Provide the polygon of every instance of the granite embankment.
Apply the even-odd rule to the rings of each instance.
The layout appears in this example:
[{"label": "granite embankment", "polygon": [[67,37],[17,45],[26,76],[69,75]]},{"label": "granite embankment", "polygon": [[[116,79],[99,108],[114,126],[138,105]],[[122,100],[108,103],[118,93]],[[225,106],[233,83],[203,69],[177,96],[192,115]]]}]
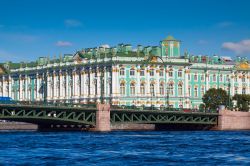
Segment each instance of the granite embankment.
[{"label": "granite embankment", "polygon": [[38,126],[34,124],[27,123],[21,122],[0,122],[0,130],[37,130],[38,128]]}]

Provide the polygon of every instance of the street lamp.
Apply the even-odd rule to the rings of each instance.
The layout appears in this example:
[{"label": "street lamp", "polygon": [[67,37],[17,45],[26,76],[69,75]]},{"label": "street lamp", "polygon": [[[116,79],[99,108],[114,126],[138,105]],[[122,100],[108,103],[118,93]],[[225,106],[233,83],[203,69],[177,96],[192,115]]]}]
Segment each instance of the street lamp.
[{"label": "street lamp", "polygon": [[230,90],[231,86],[230,79],[228,79],[229,83],[228,84],[228,107],[230,108],[231,107],[230,96]]}]

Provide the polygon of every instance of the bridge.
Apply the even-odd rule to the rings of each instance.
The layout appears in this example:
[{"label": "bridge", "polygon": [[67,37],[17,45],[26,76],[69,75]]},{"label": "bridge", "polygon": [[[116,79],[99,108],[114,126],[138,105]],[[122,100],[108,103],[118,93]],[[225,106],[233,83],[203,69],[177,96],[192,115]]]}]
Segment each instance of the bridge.
[{"label": "bridge", "polygon": [[[81,107],[56,106],[40,105],[29,105],[7,104],[0,104],[0,119],[5,120],[25,122],[36,124],[40,126],[61,125],[69,125],[88,126],[91,128],[102,128],[106,125],[107,126],[119,124],[166,124],[177,125],[179,124],[186,125],[190,124],[195,125],[204,125],[210,126],[217,125],[218,113],[192,112],[185,112],[182,110],[177,111],[163,110],[145,110],[125,109],[108,107],[108,110],[104,111],[103,110],[104,107],[89,107],[85,106]],[[101,131],[106,129],[100,129]]]}]

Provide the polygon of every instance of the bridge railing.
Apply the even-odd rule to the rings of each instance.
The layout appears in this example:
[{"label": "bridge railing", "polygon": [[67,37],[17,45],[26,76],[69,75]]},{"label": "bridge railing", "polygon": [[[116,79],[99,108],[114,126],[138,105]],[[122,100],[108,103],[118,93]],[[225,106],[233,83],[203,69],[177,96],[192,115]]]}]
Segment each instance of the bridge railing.
[{"label": "bridge railing", "polygon": [[[154,111],[152,110],[160,111],[164,111],[183,112],[194,112],[213,113],[217,113],[217,110],[207,109],[202,109],[182,108],[175,108],[165,107],[161,107],[149,106],[151,107],[143,106],[133,106],[135,105],[129,106],[125,106],[111,105],[111,109],[116,110],[129,110],[148,111]],[[91,108],[96,108],[96,103],[90,103],[86,104],[80,103],[76,103],[70,102],[72,103],[53,102],[49,102],[31,101],[19,101],[11,100],[9,101],[0,101],[0,104],[8,104],[27,105],[45,106],[64,107],[72,107]]]}]

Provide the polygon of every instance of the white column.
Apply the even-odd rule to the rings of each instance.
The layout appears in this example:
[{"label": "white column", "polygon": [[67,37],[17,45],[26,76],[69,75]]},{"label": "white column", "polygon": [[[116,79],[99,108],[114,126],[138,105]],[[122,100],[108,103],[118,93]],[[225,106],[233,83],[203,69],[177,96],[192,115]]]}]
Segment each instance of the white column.
[{"label": "white column", "polygon": [[9,97],[13,98],[12,85],[13,83],[12,78],[9,74]]},{"label": "white column", "polygon": [[76,90],[75,92],[76,86],[76,71],[74,68],[73,74],[73,78],[72,82],[73,88],[73,96],[71,97],[75,98]]},{"label": "white column", "polygon": [[47,99],[50,100],[51,98],[51,90],[52,92],[51,85],[51,77],[49,72],[46,73],[47,79],[47,84],[46,82],[47,86]]},{"label": "white column", "polygon": [[151,97],[150,90],[150,74],[149,70],[150,70],[149,66],[146,66],[145,70],[146,82],[146,95],[147,97]]},{"label": "white column", "polygon": [[142,94],[140,92],[140,73],[141,67],[140,69],[137,65],[136,67],[136,86],[135,91],[136,89],[135,93],[137,97],[138,98],[142,97]]},{"label": "white column", "polygon": [[[188,68],[187,67],[184,74],[185,74],[184,78],[185,77],[183,89],[185,85],[184,97],[185,95],[186,99],[186,100],[183,100],[184,104],[183,103],[183,107],[189,108],[189,103],[188,105],[189,101],[189,97],[190,99],[189,92],[189,88],[188,90],[189,84],[188,75],[190,75],[190,72]],[[186,103],[185,104],[186,101],[188,102]],[[191,79],[191,76],[190,77]]]},{"label": "white column", "polygon": [[205,91],[208,91],[209,89],[209,80],[210,82],[209,77],[209,72],[208,69],[205,73],[205,81],[206,87]]},{"label": "white column", "polygon": [[81,75],[81,79],[80,86],[81,86],[80,90],[80,94],[81,98],[84,98],[85,94],[84,95],[85,83],[85,72],[83,67],[80,73],[81,73],[80,77]]},{"label": "white column", "polygon": [[89,97],[92,98],[93,98],[94,94],[95,84],[94,77],[94,73],[92,68],[90,68],[90,75],[88,76],[90,76],[89,80],[90,80],[89,84],[90,88],[90,92]]},{"label": "white column", "polygon": [[59,92],[60,96],[59,94],[59,99],[63,99],[64,95],[64,91],[63,93],[64,89],[64,88],[63,84],[64,86],[63,81],[63,74],[61,70],[59,72],[59,83],[60,87],[59,85],[59,90],[60,94]]},{"label": "white column", "polygon": [[81,73],[82,72],[78,71],[76,73],[76,77],[75,86],[76,84],[75,91],[75,96],[78,100],[80,96],[80,84],[81,86],[80,81],[80,77]]},{"label": "white column", "polygon": [[24,88],[25,86],[24,95],[24,100],[27,101],[28,101],[28,77],[26,74],[24,80],[24,86],[25,84]]},{"label": "white column", "polygon": [[87,70],[85,74],[86,78],[84,84],[85,84],[84,87],[85,85],[84,93],[85,91],[86,98],[88,98],[89,100],[90,95],[89,91],[90,85],[90,72],[91,72],[89,68],[88,72]]},{"label": "white column", "polygon": [[97,90],[96,88],[97,93],[94,95],[98,98],[100,98],[101,92],[101,70],[103,70],[97,67],[96,73],[97,75],[97,85],[96,86]]},{"label": "white column", "polygon": [[68,101],[69,97],[69,73],[70,72],[66,71],[66,80],[65,85],[66,87],[65,96]]},{"label": "white column", "polygon": [[[160,97],[159,86],[160,82],[159,73],[159,67],[158,65],[155,69],[156,80],[155,80],[156,84],[155,89],[155,95],[156,97]],[[155,76],[153,77],[155,78]]]}]

